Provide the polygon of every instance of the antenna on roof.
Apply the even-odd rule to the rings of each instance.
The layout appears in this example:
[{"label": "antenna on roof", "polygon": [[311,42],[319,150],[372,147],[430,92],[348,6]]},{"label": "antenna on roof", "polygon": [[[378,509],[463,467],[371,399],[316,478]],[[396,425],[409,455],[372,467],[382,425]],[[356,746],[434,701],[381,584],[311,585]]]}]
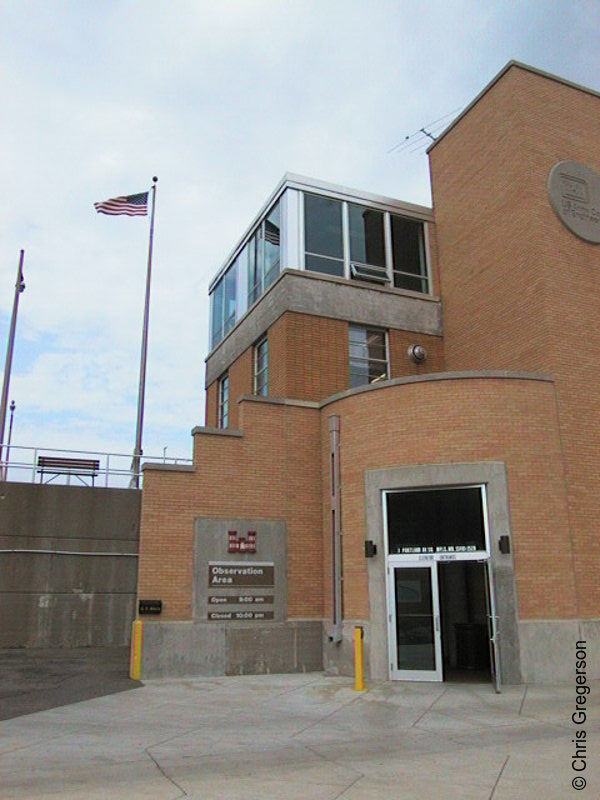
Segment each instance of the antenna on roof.
[{"label": "antenna on roof", "polygon": [[454,116],[462,107],[458,107],[453,110],[442,117],[431,122],[423,126],[412,134],[405,136],[403,140],[388,150],[388,154],[394,152],[402,152],[406,150],[413,152],[424,149],[428,144],[429,140],[436,141],[436,137],[434,134],[438,133],[446,127],[448,123],[446,121],[449,117]]}]

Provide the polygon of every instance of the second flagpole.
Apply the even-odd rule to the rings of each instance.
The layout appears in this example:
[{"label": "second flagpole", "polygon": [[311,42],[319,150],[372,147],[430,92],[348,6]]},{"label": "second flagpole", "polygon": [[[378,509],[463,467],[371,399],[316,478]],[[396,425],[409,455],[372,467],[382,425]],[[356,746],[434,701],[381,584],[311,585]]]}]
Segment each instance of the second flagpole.
[{"label": "second flagpole", "polygon": [[156,190],[158,178],[153,176],[152,201],[149,242],[144,313],[143,322],[138,399],[136,434],[135,444],[131,468],[132,476],[130,482],[130,488],[139,488],[142,450],[142,439],[145,393],[146,367],[148,343],[149,311],[153,245]]}]

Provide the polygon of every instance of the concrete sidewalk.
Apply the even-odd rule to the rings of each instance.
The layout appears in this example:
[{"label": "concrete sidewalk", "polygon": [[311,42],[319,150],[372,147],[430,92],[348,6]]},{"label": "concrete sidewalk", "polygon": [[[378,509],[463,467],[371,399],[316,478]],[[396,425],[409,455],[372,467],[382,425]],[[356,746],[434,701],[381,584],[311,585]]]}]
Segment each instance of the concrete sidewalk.
[{"label": "concrete sidewalk", "polygon": [[[575,686],[537,687],[509,687],[498,696],[488,684],[389,683],[370,686],[366,693],[353,692],[351,679],[308,674],[149,681],[137,689],[0,722],[0,795],[2,799],[43,800],[73,798],[168,800],[187,797],[205,800],[332,800],[398,799],[425,800],[481,800],[591,798],[600,796],[600,683],[596,681],[588,698],[586,723],[576,727],[570,718],[575,710]],[[572,770],[575,730],[586,730],[585,771]],[[588,785],[578,792],[571,786],[574,778],[584,778]]]}]

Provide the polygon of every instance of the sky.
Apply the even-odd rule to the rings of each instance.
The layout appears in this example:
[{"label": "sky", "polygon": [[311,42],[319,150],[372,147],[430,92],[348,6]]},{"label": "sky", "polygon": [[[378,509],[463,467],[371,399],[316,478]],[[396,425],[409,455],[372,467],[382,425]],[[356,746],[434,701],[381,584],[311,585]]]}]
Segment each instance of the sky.
[{"label": "sky", "polygon": [[208,349],[208,284],[286,171],[422,205],[431,205],[426,143],[418,131],[423,125],[439,132],[513,59],[600,91],[600,14],[597,0],[429,0],[214,0],[0,0],[0,59],[2,70],[0,280],[0,359],[5,356],[20,249],[25,249],[25,291],[20,297],[9,399],[16,401],[12,446],[131,454],[134,443],[150,217],[112,217],[96,214],[93,202],[148,190],[158,175],[143,444],[144,455],[191,458],[191,429],[204,423],[204,363]]}]

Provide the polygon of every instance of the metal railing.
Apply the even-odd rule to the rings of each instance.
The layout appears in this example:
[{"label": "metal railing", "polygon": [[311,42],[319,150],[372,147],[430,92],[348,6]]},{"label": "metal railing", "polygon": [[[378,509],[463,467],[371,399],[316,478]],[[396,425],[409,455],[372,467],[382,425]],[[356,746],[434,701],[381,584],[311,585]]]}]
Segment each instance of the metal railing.
[{"label": "metal railing", "polygon": [[[38,465],[38,456],[62,456],[72,458],[91,458],[100,461],[94,485],[115,488],[128,488],[133,477],[132,468],[132,453],[127,454],[79,450],[20,446],[10,445],[2,450],[3,459],[0,463],[0,480],[30,483],[41,482],[67,485],[72,484],[91,485],[90,475],[83,470],[80,477],[74,468],[70,473],[53,475],[46,472],[42,474]],[[192,465],[192,458],[169,457],[164,453],[160,456],[142,456],[141,463],[151,463],[173,465]],[[140,487],[143,477],[143,470],[140,470]]]}]

